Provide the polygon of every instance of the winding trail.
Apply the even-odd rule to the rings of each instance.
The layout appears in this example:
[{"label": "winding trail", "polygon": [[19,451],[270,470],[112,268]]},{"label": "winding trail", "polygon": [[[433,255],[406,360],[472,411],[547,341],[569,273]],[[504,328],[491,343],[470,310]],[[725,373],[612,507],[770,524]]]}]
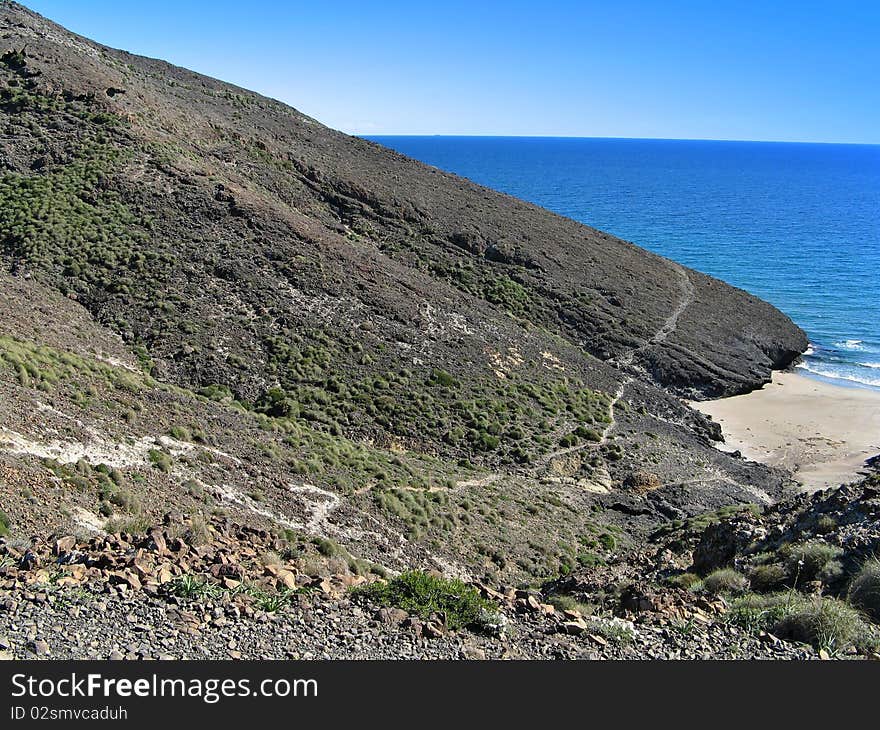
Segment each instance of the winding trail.
[{"label": "winding trail", "polygon": [[601,432],[599,441],[589,441],[546,454],[530,471],[534,473],[542,469],[554,459],[570,455],[588,449],[598,449],[607,444],[610,434],[616,426],[615,407],[622,397],[626,388],[633,380],[633,376],[627,376],[621,383],[611,400],[609,404],[609,421]]},{"label": "winding trail", "polygon": [[620,368],[631,366],[637,355],[648,348],[664,342],[676,329],[681,316],[694,300],[695,290],[686,269],[675,262],[671,262],[674,267],[679,278],[679,285],[681,292],[681,298],[677,306],[656,333],[642,345],[629,351],[624,355],[612,358],[608,362]]},{"label": "winding trail", "polygon": [[[645,343],[623,355],[609,359],[607,362],[620,370],[624,370],[632,366],[638,354],[648,348],[664,342],[676,329],[680,318],[694,300],[695,290],[687,271],[684,267],[674,262],[670,262],[678,277],[681,297],[677,305],[658,330]],[[551,461],[588,449],[598,449],[608,443],[609,436],[616,426],[615,407],[622,397],[626,388],[634,379],[634,375],[626,375],[609,404],[609,422],[603,430],[598,441],[579,444],[552,452],[546,455],[529,471],[534,474],[545,468]]]},{"label": "winding trail", "polygon": [[756,503],[766,506],[774,503],[773,498],[768,495],[764,490],[749,484],[738,481],[729,476],[717,471],[703,477],[683,480],[674,480],[661,485],[660,489],[675,486],[705,486],[714,482],[718,482],[730,485],[739,489],[755,498]]}]

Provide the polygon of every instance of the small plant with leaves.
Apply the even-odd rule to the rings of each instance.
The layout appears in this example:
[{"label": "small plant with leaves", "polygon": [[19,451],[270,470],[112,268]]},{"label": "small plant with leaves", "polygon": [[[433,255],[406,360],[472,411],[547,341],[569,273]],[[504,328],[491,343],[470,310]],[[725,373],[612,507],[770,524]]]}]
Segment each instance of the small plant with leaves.
[{"label": "small plant with leaves", "polygon": [[412,570],[403,573],[387,582],[378,581],[364,587],[355,588],[355,593],[383,606],[393,606],[425,619],[435,614],[443,617],[446,626],[453,630],[478,625],[483,611],[495,611],[495,606],[481,597],[476,589],[457,579],[446,579],[422,571]]},{"label": "small plant with leaves", "polygon": [[610,642],[620,645],[626,645],[632,643],[635,638],[635,632],[631,625],[621,619],[614,617],[593,617],[589,623],[589,633],[599,636]]},{"label": "small plant with leaves", "polygon": [[289,589],[274,591],[268,591],[257,589],[250,593],[257,608],[267,613],[274,613],[279,611],[290,605],[292,597],[300,592],[296,589]]},{"label": "small plant with leaves", "polygon": [[218,598],[222,595],[223,591],[220,585],[202,577],[189,574],[185,574],[173,580],[169,585],[169,592],[176,597],[188,600],[206,600]]}]

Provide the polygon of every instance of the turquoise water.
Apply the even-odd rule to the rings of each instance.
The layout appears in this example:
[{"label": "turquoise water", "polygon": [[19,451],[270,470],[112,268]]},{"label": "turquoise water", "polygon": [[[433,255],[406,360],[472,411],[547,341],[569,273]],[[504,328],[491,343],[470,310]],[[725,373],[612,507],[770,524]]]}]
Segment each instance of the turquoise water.
[{"label": "turquoise water", "polygon": [[455,137],[369,137],[407,155],[542,206],[635,243],[749,291],[781,308],[808,333],[812,345],[801,367],[815,376],[839,383],[880,389],[880,150],[880,146],[609,139]]}]

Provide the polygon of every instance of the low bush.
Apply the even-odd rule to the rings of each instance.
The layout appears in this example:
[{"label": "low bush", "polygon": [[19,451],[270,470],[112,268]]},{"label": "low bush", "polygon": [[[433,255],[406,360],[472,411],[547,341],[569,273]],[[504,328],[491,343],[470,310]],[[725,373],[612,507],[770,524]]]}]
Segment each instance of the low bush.
[{"label": "low bush", "polygon": [[190,545],[196,547],[204,546],[210,544],[213,538],[209,524],[204,517],[200,515],[196,515],[191,518],[190,523],[183,535],[183,539]]},{"label": "low bush", "polygon": [[145,532],[150,527],[148,520],[141,518],[127,518],[120,517],[109,519],[104,526],[105,533],[114,534],[126,533],[130,535],[139,535]]},{"label": "low bush", "polygon": [[553,594],[547,598],[547,602],[559,611],[571,610],[580,612],[583,616],[593,615],[595,609],[592,605],[579,601],[572,596],[567,594]]},{"label": "low bush", "polygon": [[154,449],[149,451],[149,457],[150,461],[154,467],[163,472],[170,472],[173,461],[170,455],[163,451]]},{"label": "low bush", "polygon": [[731,568],[723,568],[710,573],[703,581],[703,585],[706,591],[713,594],[740,594],[746,592],[749,587],[749,580],[743,575],[737,571]]},{"label": "low bush", "polygon": [[872,556],[862,567],[854,577],[850,585],[849,593],[850,601],[868,615],[876,622],[880,622],[880,559]]},{"label": "low bush", "polygon": [[777,591],[783,588],[787,577],[787,573],[784,567],[778,563],[767,563],[767,564],[755,566],[749,573],[749,580],[752,588],[759,592],[768,592]]},{"label": "low bush", "polygon": [[837,559],[841,556],[843,552],[840,548],[818,540],[811,540],[788,548],[785,552],[785,567],[790,579],[798,584],[816,580],[828,582],[838,577],[842,572],[841,566]]},{"label": "low bush", "polygon": [[853,647],[861,651],[875,650],[880,639],[876,629],[866,622],[859,611],[845,602],[834,598],[821,596],[806,596],[796,591],[787,591],[768,595],[746,594],[732,603],[728,618],[734,623],[754,632],[768,631],[784,639],[810,644],[817,649],[823,648],[830,651],[839,651]]},{"label": "low bush", "polygon": [[6,537],[9,533],[9,528],[11,523],[9,518],[4,512],[0,511],[0,537]]},{"label": "low bush", "polygon": [[671,586],[690,590],[701,584],[701,579],[699,575],[690,572],[686,572],[677,575],[671,576],[666,579],[666,583]]},{"label": "low bush", "polygon": [[355,592],[383,606],[393,606],[424,618],[435,614],[442,615],[447,627],[454,630],[474,625],[480,621],[482,612],[494,610],[494,606],[480,596],[477,590],[457,579],[445,579],[422,571],[412,570],[403,573],[387,582],[376,582],[364,587],[355,589]]},{"label": "low bush", "polygon": [[192,441],[192,434],[186,427],[178,426],[172,426],[168,432],[171,437],[179,441]]},{"label": "low bush", "polygon": [[877,636],[866,623],[858,610],[843,601],[828,597],[802,597],[789,606],[783,617],[774,628],[776,634],[783,638],[810,644],[816,648],[824,648],[832,651],[846,649],[853,646],[861,650],[877,647]]}]

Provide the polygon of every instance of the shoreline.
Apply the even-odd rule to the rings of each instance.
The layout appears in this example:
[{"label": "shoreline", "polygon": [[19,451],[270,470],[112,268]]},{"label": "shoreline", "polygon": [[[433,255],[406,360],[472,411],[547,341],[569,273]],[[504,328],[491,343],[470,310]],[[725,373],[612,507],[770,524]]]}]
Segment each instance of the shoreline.
[{"label": "shoreline", "polygon": [[789,470],[804,491],[811,492],[853,481],[867,473],[866,460],[880,453],[880,391],[832,384],[790,370],[772,372],[772,382],[747,394],[710,401],[689,402],[692,407],[709,416],[721,426],[724,440],[716,447],[727,452],[739,451],[746,459]]}]

